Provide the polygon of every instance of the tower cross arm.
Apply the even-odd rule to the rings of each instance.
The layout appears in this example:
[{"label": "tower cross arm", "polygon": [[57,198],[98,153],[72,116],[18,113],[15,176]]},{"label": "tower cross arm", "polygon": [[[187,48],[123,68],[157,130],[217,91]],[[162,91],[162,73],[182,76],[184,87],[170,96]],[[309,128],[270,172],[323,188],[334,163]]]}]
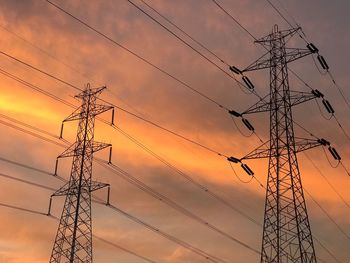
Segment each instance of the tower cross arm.
[{"label": "tower cross arm", "polygon": [[[321,97],[320,93],[314,92],[316,91],[310,92],[309,92],[290,91],[290,105],[293,106]],[[247,114],[251,114],[263,112],[269,112],[271,109],[271,103],[269,99],[268,98],[269,94],[268,94],[257,102],[241,113],[241,115]],[[282,105],[284,98],[278,98],[276,101],[276,105]]]},{"label": "tower cross arm", "polygon": [[[82,145],[79,143],[76,142],[73,144],[68,148],[61,154],[57,157],[60,158],[62,158],[78,156],[82,155],[83,151],[84,150]],[[90,154],[112,146],[111,144],[93,141],[92,147],[90,147],[87,149],[85,149],[85,153]]]},{"label": "tower cross arm", "polygon": [[[78,190],[73,188],[71,182],[67,182],[59,189],[51,195],[52,197],[55,196],[63,196],[74,193]],[[110,184],[96,181],[91,181],[89,188],[91,193],[92,192],[110,186]],[[74,190],[76,191],[71,191]]]},{"label": "tower cross arm", "polygon": [[[63,121],[64,122],[79,120],[85,118],[86,118],[87,114],[84,110],[83,111],[81,106],[78,108]],[[88,110],[92,111],[88,114],[96,116],[100,114],[109,110],[113,109],[113,106],[109,105],[104,105],[96,104],[94,108]]]},{"label": "tower cross arm", "polygon": [[[289,152],[287,151],[287,147],[292,148],[286,144],[285,145],[281,145],[277,150],[276,147],[271,147],[270,142],[271,141],[267,141],[240,159],[241,160],[258,159],[274,157],[277,157],[278,154],[285,153]],[[297,138],[296,136],[294,146],[292,150],[296,153],[304,151],[320,146],[326,146],[330,144],[329,142],[324,139],[317,139]],[[272,155],[276,155],[276,156],[270,156]]]},{"label": "tower cross arm", "polygon": [[324,139],[317,139],[299,138],[295,138],[295,151],[296,153],[308,150],[316,147],[329,145],[330,143]]},{"label": "tower cross arm", "polygon": [[[263,56],[259,58],[244,69],[242,72],[246,72],[259,70],[264,69],[269,69],[272,65],[273,67],[273,62],[270,57],[270,52],[266,52]],[[299,59],[306,56],[313,54],[313,52],[308,49],[302,48],[286,48],[286,53],[284,59],[285,59],[285,63],[289,63]]]},{"label": "tower cross arm", "polygon": [[239,160],[242,160],[255,159],[268,158],[270,155],[270,141],[271,140],[267,141],[252,151],[244,156],[244,157]]},{"label": "tower cross arm", "polygon": [[113,109],[113,106],[109,105],[104,105],[96,104],[94,110],[93,108],[92,114],[96,116],[100,114],[109,110]]}]

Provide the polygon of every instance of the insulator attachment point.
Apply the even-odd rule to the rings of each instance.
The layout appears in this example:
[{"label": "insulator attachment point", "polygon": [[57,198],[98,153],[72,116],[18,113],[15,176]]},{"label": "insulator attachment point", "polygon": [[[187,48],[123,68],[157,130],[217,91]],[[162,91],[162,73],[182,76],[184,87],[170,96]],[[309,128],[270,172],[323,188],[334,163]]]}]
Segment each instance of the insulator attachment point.
[{"label": "insulator attachment point", "polygon": [[324,96],[325,95],[318,90],[316,89],[314,90],[312,90],[312,95],[313,93],[316,97],[320,98],[323,98]]},{"label": "insulator attachment point", "polygon": [[314,53],[318,53],[319,51],[317,47],[312,43],[308,43],[310,44],[307,44],[307,48],[311,51],[310,52]]},{"label": "insulator attachment point", "polygon": [[321,66],[324,70],[329,70],[329,67],[327,63],[322,55],[318,55],[317,58]]},{"label": "insulator attachment point", "polygon": [[242,78],[243,81],[250,90],[254,90],[254,86],[253,84],[248,77],[244,76]]},{"label": "insulator attachment point", "polygon": [[326,146],[328,146],[326,145],[330,146],[330,142],[322,138],[317,140],[321,145]]},{"label": "insulator attachment point", "polygon": [[328,112],[328,113],[332,114],[336,113],[335,112],[333,108],[329,102],[328,100],[323,99],[322,102]]},{"label": "insulator attachment point", "polygon": [[239,161],[241,160],[232,156],[230,157],[229,157],[226,159],[230,162],[237,163],[241,162]]},{"label": "insulator attachment point", "polygon": [[229,112],[228,110],[229,114],[233,115],[235,117],[240,117],[243,115],[233,110],[229,110]]},{"label": "insulator attachment point", "polygon": [[341,159],[340,155],[338,153],[334,147],[329,146],[328,150],[329,150],[332,155],[334,159],[340,161]]},{"label": "insulator attachment point", "polygon": [[237,74],[242,74],[242,71],[236,67],[234,66],[230,66],[229,69],[233,72]]},{"label": "insulator attachment point", "polygon": [[244,124],[248,129],[249,130],[253,132],[254,132],[255,129],[254,128],[248,120],[242,117],[242,121]]},{"label": "insulator attachment point", "polygon": [[242,162],[241,166],[246,173],[251,176],[255,175],[254,174],[254,173],[249,167],[249,166],[243,163]]}]

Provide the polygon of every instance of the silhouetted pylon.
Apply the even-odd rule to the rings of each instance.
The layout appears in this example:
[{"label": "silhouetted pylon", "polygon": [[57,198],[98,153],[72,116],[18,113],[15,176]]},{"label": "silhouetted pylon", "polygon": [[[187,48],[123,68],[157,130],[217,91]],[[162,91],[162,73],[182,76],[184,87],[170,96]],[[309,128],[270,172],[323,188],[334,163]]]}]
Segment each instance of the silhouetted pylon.
[{"label": "silhouetted pylon", "polygon": [[79,120],[76,142],[61,154],[57,159],[56,163],[55,174],[57,173],[58,158],[73,157],[71,172],[69,181],[62,187],[52,195],[50,200],[49,215],[51,208],[51,201],[53,196],[66,196],[63,211],[60,220],[50,260],[50,263],[62,262],[67,263],[90,263],[93,261],[92,252],[92,230],[91,207],[91,192],[108,186],[108,197],[107,204],[109,201],[109,185],[93,181],[92,176],[93,153],[111,146],[110,144],[95,142],[94,137],[95,117],[100,114],[113,108],[112,106],[106,105],[100,105],[96,103],[98,95],[106,88],[104,87],[92,89],[88,83],[86,88],[79,94],[76,97],[82,100],[82,105],[67,118],[62,122],[61,136],[62,138],[63,124],[65,122]]},{"label": "silhouetted pylon", "polygon": [[[315,54],[319,51],[313,44],[309,43],[306,48],[287,48],[286,44],[290,38],[299,33],[300,27],[281,31],[275,24],[272,33],[256,41],[268,50],[265,54],[243,70],[230,66],[232,71],[243,76],[243,80],[249,89],[254,90],[254,85],[243,73],[263,69],[270,69],[270,93],[243,112],[229,111],[234,117],[240,117],[249,130],[254,132],[254,128],[244,116],[255,113],[270,112],[270,140],[266,142],[242,158],[228,157],[229,162],[240,163],[242,167],[249,175],[254,176],[254,172],[241,161],[250,159],[269,158],[268,176],[267,183],[262,245],[261,254],[261,263],[313,263],[317,262],[303,190],[297,158],[297,153],[318,146],[328,146],[330,151],[334,158],[340,160],[339,156],[329,142],[324,139],[308,139],[295,137],[292,112],[292,107],[314,99],[321,98],[327,110],[331,109],[329,102],[325,100],[323,94],[317,90],[306,92],[294,91],[290,90],[287,64],[310,54]],[[323,57],[318,55],[319,61],[324,61]]]}]

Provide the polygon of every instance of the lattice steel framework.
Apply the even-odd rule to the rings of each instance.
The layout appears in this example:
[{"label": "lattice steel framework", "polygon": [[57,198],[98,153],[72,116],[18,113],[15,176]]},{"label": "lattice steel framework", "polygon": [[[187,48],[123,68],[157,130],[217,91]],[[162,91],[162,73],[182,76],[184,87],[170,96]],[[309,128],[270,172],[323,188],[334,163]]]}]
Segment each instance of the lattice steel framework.
[{"label": "lattice steel framework", "polygon": [[[96,104],[97,96],[102,92],[105,87],[95,89],[91,89],[88,83],[86,88],[79,94],[75,97],[82,99],[82,105],[67,118],[63,122],[79,120],[76,142],[61,154],[58,158],[73,157],[71,172],[69,181],[51,196],[66,196],[64,206],[50,259],[50,263],[64,262],[75,263],[89,263],[93,261],[92,250],[92,230],[91,207],[91,192],[110,185],[92,181],[92,173],[93,153],[100,150],[112,146],[109,144],[94,142],[94,138],[95,116],[113,108],[110,106]],[[50,202],[49,215],[51,207],[51,198]],[[56,173],[57,171],[57,161],[56,163]]]},{"label": "lattice steel framework", "polygon": [[[296,153],[296,145],[294,135],[292,111],[292,102],[290,98],[287,64],[292,56],[285,48],[285,38],[295,30],[283,32],[279,31],[275,28],[274,32],[260,42],[268,45],[270,49],[270,103],[271,107],[270,112],[270,152],[266,198],[263,235],[261,258],[261,262],[274,262],[278,263],[283,262],[316,262],[316,258],[313,243],[302,186]],[[295,56],[296,59],[301,56]]]},{"label": "lattice steel framework", "polygon": [[[228,158],[229,161],[238,162],[249,159],[269,158],[268,175],[267,184],[261,256],[261,263],[317,263],[312,237],[297,159],[297,153],[321,145],[326,146],[330,143],[323,139],[307,139],[295,137],[293,123],[292,107],[307,101],[320,97],[320,93],[316,89],[309,93],[290,90],[288,78],[288,63],[313,53],[311,49],[293,48],[287,48],[286,44],[290,38],[296,34],[300,28],[280,31],[276,25],[271,34],[256,41],[267,48],[268,52],[245,69],[241,71],[242,73],[255,70],[270,69],[270,93],[265,97],[242,113],[229,112],[237,117],[249,114],[261,112],[270,112],[270,140],[240,159],[232,157]],[[254,173],[243,164],[241,165],[249,173]]]}]

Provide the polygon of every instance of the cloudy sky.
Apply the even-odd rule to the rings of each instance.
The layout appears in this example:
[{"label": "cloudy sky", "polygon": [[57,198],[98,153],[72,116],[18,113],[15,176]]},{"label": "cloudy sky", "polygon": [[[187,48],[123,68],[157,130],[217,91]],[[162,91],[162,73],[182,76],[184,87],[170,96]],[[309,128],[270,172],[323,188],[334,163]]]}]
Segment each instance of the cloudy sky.
[{"label": "cloudy sky", "polygon": [[[46,131],[58,136],[62,120],[74,110],[4,75],[5,71],[73,104],[78,107],[80,102],[74,98],[76,90],[9,58],[5,53],[47,72],[82,89],[89,82],[94,87],[107,86],[102,98],[221,153],[241,157],[261,144],[256,136],[246,137],[249,133],[238,119],[236,127],[227,111],[185,87],[61,12],[43,0],[14,1],[0,0],[0,52],[0,104],[1,144],[0,165],[0,262],[15,263],[48,263],[58,224],[57,220],[36,213],[10,208],[6,204],[46,214],[51,191],[13,179],[25,180],[57,190],[63,183],[47,174],[12,164],[4,159],[53,172],[56,157],[65,149],[5,125],[10,123],[38,134],[38,132],[5,118],[10,117]],[[167,167],[116,130],[101,122],[96,122],[95,139],[113,144],[113,162],[139,180],[227,234],[260,251],[261,243],[265,192],[255,180],[245,184],[236,177],[225,158],[183,140],[117,109],[115,124],[170,163],[226,201],[227,206]],[[233,80],[138,10],[126,0],[59,1],[55,3],[126,47],[227,108],[242,111],[256,102],[257,98],[242,91]],[[332,168],[336,163],[326,151],[316,148],[298,156],[304,186],[307,191],[306,199],[313,235],[320,242],[314,242],[317,256],[327,262],[348,262],[350,258],[350,179],[342,167]],[[227,262],[259,262],[259,255],[241,245],[187,217],[144,192],[117,175],[95,163],[93,178],[111,184],[111,202],[118,208],[171,235]],[[265,50],[257,44],[210,0],[144,0],[228,63],[243,68],[262,55]],[[289,14],[302,26],[308,39],[316,45],[326,60],[345,97],[350,98],[348,63],[350,59],[349,15],[350,3],[345,0],[328,1],[324,0],[281,0],[273,2],[289,20],[293,21]],[[94,203],[92,209],[94,234],[156,262],[208,262],[204,258],[170,241],[111,209]],[[249,32],[258,38],[270,33],[274,24],[285,30],[289,26],[265,0],[218,0]],[[321,114],[315,101],[295,107],[294,119],[316,136],[328,139],[341,155],[344,165],[350,169],[350,139],[343,133],[334,119],[326,120],[327,114],[321,104]],[[320,74],[310,56],[293,63],[289,66],[312,87],[320,90],[332,104],[337,118],[346,132],[350,134],[349,108],[327,75]],[[141,263],[147,261],[94,238],[94,262],[110,262]],[[268,94],[269,74],[267,70],[247,74],[254,83],[259,94]],[[258,114],[249,118],[264,141],[269,139],[268,114]],[[266,183],[267,160],[247,162],[261,182]],[[227,66],[185,36],[180,36],[227,71]],[[58,174],[68,180],[72,160],[66,159],[60,163]],[[65,126],[65,139],[74,142],[77,124],[72,122]],[[291,89],[308,91],[307,87],[291,74],[290,79]],[[53,203],[53,214],[59,218],[64,199],[57,197]],[[139,0],[132,1],[165,24],[170,26]],[[305,47],[305,43],[297,36],[287,43],[292,47]],[[242,181],[250,180],[237,164],[235,170]],[[300,138],[310,135],[296,126],[295,131]],[[107,159],[108,151],[98,153],[97,157]],[[43,137],[60,142],[49,134],[39,133]],[[97,196],[104,199],[106,193],[102,190]],[[106,113],[100,117],[109,120],[110,116]]]}]

